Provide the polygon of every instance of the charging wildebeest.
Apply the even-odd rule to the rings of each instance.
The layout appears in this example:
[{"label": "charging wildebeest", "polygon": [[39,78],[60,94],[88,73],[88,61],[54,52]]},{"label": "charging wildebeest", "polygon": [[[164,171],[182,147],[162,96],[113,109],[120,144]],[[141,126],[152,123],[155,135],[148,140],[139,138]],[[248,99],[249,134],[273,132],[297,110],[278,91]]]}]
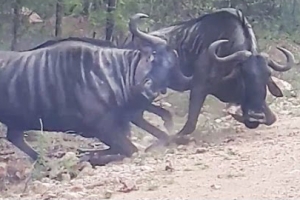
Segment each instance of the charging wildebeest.
[{"label": "charging wildebeest", "polygon": [[[282,65],[274,61],[265,53],[260,53],[258,49],[255,35],[251,26],[241,11],[231,8],[226,8],[207,14],[203,15],[197,18],[175,24],[149,33],[151,35],[165,39],[172,48],[176,49],[179,55],[179,60],[181,69],[185,76],[193,77],[192,81],[178,82],[176,78],[170,78],[171,81],[169,87],[176,91],[183,91],[190,90],[189,108],[187,121],[184,126],[176,135],[187,135],[191,133],[195,130],[199,114],[207,95],[212,95],[218,98],[222,102],[240,105],[242,110],[242,116],[236,119],[243,123],[249,128],[257,128],[260,124],[271,125],[276,121],[276,117],[265,101],[267,87],[272,95],[279,97],[283,96],[282,92],[272,79],[271,74],[271,68],[277,71],[282,72],[290,70],[294,63],[294,57],[292,53],[281,47],[277,47],[287,57],[287,64]],[[125,43],[123,47],[130,48],[135,48],[144,42],[133,36],[131,41]]]},{"label": "charging wildebeest", "polygon": [[[151,102],[147,101],[145,103],[144,101],[144,106],[140,107],[140,111],[139,112],[137,111],[138,114],[134,115],[132,115],[131,122],[159,139],[167,139],[168,135],[167,134],[151,124],[142,117],[140,117],[141,114],[144,110],[145,109],[152,113],[157,114],[157,115],[162,117],[162,118],[165,123],[165,127],[169,130],[173,127],[172,115],[169,111],[158,106],[151,104]],[[112,42],[104,40],[91,38],[81,37],[69,37],[65,38],[57,38],[49,40],[40,44],[39,45],[27,50],[23,50],[19,52],[31,51],[47,47],[63,42],[77,41],[84,42],[97,46],[104,47],[117,48],[119,48],[112,43]],[[177,78],[178,80],[182,79],[186,79],[186,77],[182,76],[182,75],[180,70],[178,66],[175,71],[171,72],[172,73],[176,74],[177,72]],[[68,43],[63,43],[66,44]]]},{"label": "charging wildebeest", "polygon": [[130,18],[129,28],[131,33],[147,43],[144,48],[137,50],[122,49],[97,46],[78,41],[66,41],[34,50],[21,52],[0,51],[0,121],[7,126],[7,139],[33,159],[37,160],[38,154],[24,140],[24,130],[41,130],[40,120],[43,124],[43,131],[75,131],[85,137],[95,137],[110,147],[98,154],[110,155],[112,160],[130,156],[138,150],[131,142],[127,136],[130,131],[130,117],[141,107],[144,99],[151,101],[164,89],[168,83],[170,71],[174,70],[178,58],[175,51],[168,46],[165,40],[142,32],[138,29],[136,23],[137,19],[149,17],[147,15],[139,13]]}]

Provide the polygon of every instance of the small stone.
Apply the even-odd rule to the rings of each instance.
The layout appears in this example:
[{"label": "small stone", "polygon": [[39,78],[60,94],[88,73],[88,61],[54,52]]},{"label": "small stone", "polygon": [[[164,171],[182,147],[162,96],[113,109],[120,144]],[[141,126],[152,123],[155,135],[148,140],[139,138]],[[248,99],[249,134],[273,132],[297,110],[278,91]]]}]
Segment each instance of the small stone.
[{"label": "small stone", "polygon": [[175,152],[175,150],[173,149],[167,149],[165,153],[168,154],[174,154]]},{"label": "small stone", "polygon": [[73,152],[67,152],[61,159],[64,161],[69,161],[77,163],[79,162],[79,158],[75,155],[77,154]]},{"label": "small stone", "polygon": [[69,191],[74,192],[80,192],[84,191],[84,189],[82,185],[75,185],[69,189],[71,190]]},{"label": "small stone", "polygon": [[196,154],[202,154],[207,152],[207,149],[203,148],[200,148],[196,150]]},{"label": "small stone", "polygon": [[165,107],[169,107],[169,108],[173,106],[168,102],[162,102],[162,106]]},{"label": "small stone", "polygon": [[213,185],[210,186],[212,189],[217,190],[221,189],[221,186],[213,184]]},{"label": "small stone", "polygon": [[52,180],[46,177],[43,177],[41,180],[41,182],[46,183],[51,183],[52,181]]},{"label": "small stone", "polygon": [[67,159],[77,158],[76,153],[72,152],[67,152],[64,156],[64,157],[62,158]]},{"label": "small stone", "polygon": [[291,97],[297,97],[297,95],[295,91],[291,91],[290,93]]},{"label": "small stone", "polygon": [[180,145],[176,148],[180,151],[186,151],[187,149],[187,147],[183,145]]},{"label": "small stone", "polygon": [[39,194],[45,193],[45,192],[51,188],[51,184],[47,183],[43,183],[39,181],[34,181],[33,183],[32,190],[34,193]]},{"label": "small stone", "polygon": [[104,192],[104,198],[106,199],[110,199],[112,196],[112,191],[108,190]]},{"label": "small stone", "polygon": [[220,119],[216,119],[215,122],[217,123],[221,123],[223,121]]},{"label": "small stone", "polygon": [[42,196],[44,200],[48,199],[57,198],[57,194],[55,194],[51,192],[47,193],[49,192],[45,193],[42,195]]},{"label": "small stone", "polygon": [[61,180],[64,182],[69,182],[71,179],[71,177],[69,173],[65,173],[61,174]]},{"label": "small stone", "polygon": [[6,177],[7,173],[6,167],[6,163],[0,163],[0,178],[2,178]]},{"label": "small stone", "polygon": [[82,196],[77,193],[71,192],[66,192],[62,194],[62,197],[68,199],[77,199],[81,197]]},{"label": "small stone", "polygon": [[78,177],[91,176],[95,175],[96,171],[96,170],[91,167],[85,167],[80,173],[79,171]]}]

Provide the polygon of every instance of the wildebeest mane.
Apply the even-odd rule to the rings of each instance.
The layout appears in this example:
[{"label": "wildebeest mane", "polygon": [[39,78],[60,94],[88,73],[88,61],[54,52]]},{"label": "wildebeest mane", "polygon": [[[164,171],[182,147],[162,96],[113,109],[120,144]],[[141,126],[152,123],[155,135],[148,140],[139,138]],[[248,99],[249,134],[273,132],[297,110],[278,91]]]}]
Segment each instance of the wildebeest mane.
[{"label": "wildebeest mane", "polygon": [[[216,11],[214,15],[205,14],[197,18],[192,19],[176,23],[164,28],[154,31],[149,34],[151,34],[165,38],[169,40],[169,42],[179,45],[177,48],[186,48],[191,53],[198,55],[205,49],[213,42],[217,39],[229,39],[229,45],[237,45],[235,44],[230,44],[231,40],[227,37],[235,37],[241,33],[235,35],[236,31],[240,31],[239,25],[242,27],[244,36],[250,40],[244,42],[248,43],[248,50],[252,51],[256,51],[257,46],[256,42],[256,38],[254,34],[251,26],[248,22],[245,16],[241,12],[234,9],[227,8]],[[223,17],[231,18],[232,20],[226,20],[231,23],[226,25],[220,23],[212,26],[212,24],[208,22],[218,23],[218,18],[225,18]],[[237,24],[233,27],[233,19],[237,23]],[[171,39],[169,35],[172,37],[176,34],[176,38],[172,38]],[[217,38],[214,34],[218,34]],[[232,26],[227,28],[227,25]],[[233,52],[228,52],[229,55]],[[206,18],[211,18],[209,19],[203,20]],[[175,42],[179,40],[181,42]],[[222,19],[222,23],[224,22]]]}]

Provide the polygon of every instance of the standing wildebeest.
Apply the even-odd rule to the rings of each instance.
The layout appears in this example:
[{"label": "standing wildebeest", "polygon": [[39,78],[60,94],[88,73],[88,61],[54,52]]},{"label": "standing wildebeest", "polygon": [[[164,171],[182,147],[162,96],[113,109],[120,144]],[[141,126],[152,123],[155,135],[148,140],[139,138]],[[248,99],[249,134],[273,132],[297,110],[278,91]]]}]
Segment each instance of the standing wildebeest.
[{"label": "standing wildebeest", "polygon": [[[272,60],[264,53],[259,53],[257,46],[256,38],[251,26],[241,11],[231,8],[225,8],[199,17],[148,33],[151,35],[160,37],[166,39],[171,46],[176,49],[179,55],[180,65],[182,72],[187,76],[193,76],[192,82],[178,82],[176,78],[171,78],[169,88],[178,91],[190,90],[190,95],[188,117],[187,122],[177,135],[186,135],[192,133],[195,129],[200,112],[207,95],[213,95],[223,102],[241,105],[242,112],[239,121],[243,123],[249,128],[255,128],[262,124],[271,125],[276,121],[276,117],[265,101],[267,87],[272,95],[279,97],[283,96],[280,89],[271,78],[271,68],[277,71],[283,72],[291,69],[295,61],[293,54],[284,48],[278,47],[279,50],[284,53],[287,59],[287,65],[281,65]],[[141,43],[133,37],[133,41],[125,44],[126,48],[133,48]]]},{"label": "standing wildebeest", "polygon": [[143,106],[140,102],[145,99],[151,102],[160,92],[165,89],[169,79],[169,74],[176,65],[177,57],[173,49],[169,48],[165,40],[141,32],[136,25],[136,19],[148,17],[143,14],[136,14],[130,20],[129,27],[132,34],[147,43],[147,47],[137,50],[121,49],[97,46],[77,41],[66,41],[34,50],[21,52],[0,51],[0,121],[7,126],[7,139],[33,159],[37,159],[38,155],[24,140],[22,131],[31,130],[40,130],[40,119],[43,123],[44,131],[75,131],[85,137],[95,137],[110,147],[107,151],[103,149],[102,154],[115,155],[117,159],[126,156],[130,156],[138,150],[127,137],[130,128],[129,123],[132,115]]}]

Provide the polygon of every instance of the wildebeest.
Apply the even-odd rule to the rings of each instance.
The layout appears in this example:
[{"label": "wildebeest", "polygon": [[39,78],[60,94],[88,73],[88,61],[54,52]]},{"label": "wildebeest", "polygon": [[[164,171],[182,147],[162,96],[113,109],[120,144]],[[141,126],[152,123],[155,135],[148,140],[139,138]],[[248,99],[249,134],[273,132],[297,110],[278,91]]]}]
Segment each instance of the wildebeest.
[{"label": "wildebeest", "polygon": [[[132,115],[131,122],[159,139],[167,139],[168,135],[167,134],[151,124],[142,117],[140,117],[142,112],[146,110],[157,115],[162,117],[162,119],[165,123],[164,124],[167,129],[168,130],[172,129],[173,125],[172,117],[171,113],[167,110],[155,105],[151,104],[151,102],[147,101],[146,101],[140,109],[140,110],[136,112],[137,114],[136,115]],[[84,42],[97,46],[104,47],[117,48],[119,48],[112,43],[112,42],[105,40],[91,38],[81,37],[68,37],[66,38],[59,38],[48,40],[30,49],[21,51],[21,52],[37,50],[38,49],[47,47],[63,42],[66,44],[68,44],[64,42],[77,41]],[[182,75],[178,74],[178,79],[186,79]],[[179,67],[177,67],[174,74],[178,73],[179,71],[181,74]]]},{"label": "wildebeest", "polygon": [[121,158],[131,155],[138,150],[127,137],[130,130],[129,122],[132,115],[143,106],[144,98],[151,102],[164,89],[168,83],[170,73],[177,64],[177,56],[174,50],[167,45],[166,41],[142,32],[138,29],[136,23],[137,19],[149,17],[147,15],[139,13],[130,18],[129,27],[132,34],[148,44],[139,50],[121,49],[97,46],[78,41],[66,41],[29,51],[20,52],[0,51],[0,121],[7,126],[7,139],[35,161],[39,155],[24,140],[22,131],[31,130],[40,130],[42,121],[43,131],[75,131],[85,137],[95,137],[110,147],[106,150],[102,150],[102,154],[106,154]]},{"label": "wildebeest", "polygon": [[[281,65],[269,58],[267,54],[259,52],[255,35],[251,26],[241,11],[233,8],[224,8],[208,14],[203,15],[197,18],[175,24],[149,33],[151,35],[166,39],[172,48],[176,49],[179,55],[180,65],[181,69],[185,76],[193,76],[192,81],[178,82],[176,78],[171,78],[169,88],[178,91],[183,91],[190,90],[189,109],[187,122],[177,135],[186,135],[192,133],[195,129],[200,112],[207,95],[212,95],[218,98],[221,102],[236,104],[240,105],[243,113],[239,120],[249,128],[257,128],[260,124],[271,125],[276,121],[276,117],[265,101],[267,87],[272,95],[279,97],[283,96],[282,92],[272,79],[271,74],[271,68],[277,71],[283,72],[289,70],[294,64],[294,57],[292,53],[281,47],[277,47],[287,57],[287,64]],[[134,48],[141,43],[138,38],[133,37],[133,40],[126,44],[125,47]]]}]

